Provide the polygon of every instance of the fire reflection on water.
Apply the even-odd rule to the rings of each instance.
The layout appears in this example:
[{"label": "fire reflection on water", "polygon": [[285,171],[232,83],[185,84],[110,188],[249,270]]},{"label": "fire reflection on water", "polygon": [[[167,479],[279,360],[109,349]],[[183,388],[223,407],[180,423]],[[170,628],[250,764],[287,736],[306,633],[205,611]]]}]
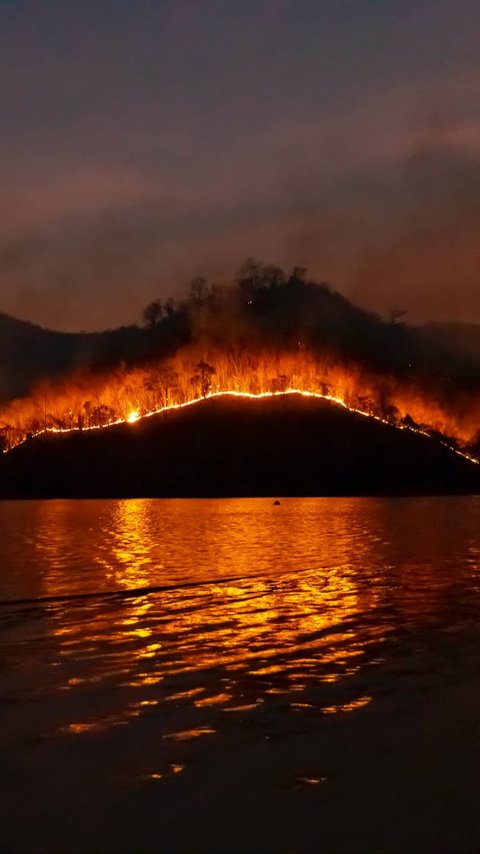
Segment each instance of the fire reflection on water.
[{"label": "fire reflection on water", "polygon": [[[38,617],[33,637],[23,641],[23,652],[37,675],[32,688],[37,697],[56,695],[57,734],[81,736],[154,718],[163,737],[178,742],[212,736],[239,718],[259,722],[273,710],[296,717],[350,713],[370,703],[373,694],[365,688],[365,675],[384,658],[390,638],[410,620],[418,626],[438,617],[459,581],[460,540],[440,541],[437,567],[431,525],[443,515],[441,502],[431,511],[427,500],[411,504],[376,500],[297,500],[283,501],[280,511],[265,500],[191,501],[46,502],[32,505],[35,518],[26,547],[26,567],[35,565],[34,597],[72,597],[37,605]],[[464,519],[461,546],[471,561],[472,538],[476,529],[472,516],[471,532],[465,531],[466,514],[459,499],[458,514]],[[415,565],[409,556],[413,537],[416,549]],[[406,525],[410,526],[409,541],[405,542]],[[415,578],[415,596],[409,588]]]}]

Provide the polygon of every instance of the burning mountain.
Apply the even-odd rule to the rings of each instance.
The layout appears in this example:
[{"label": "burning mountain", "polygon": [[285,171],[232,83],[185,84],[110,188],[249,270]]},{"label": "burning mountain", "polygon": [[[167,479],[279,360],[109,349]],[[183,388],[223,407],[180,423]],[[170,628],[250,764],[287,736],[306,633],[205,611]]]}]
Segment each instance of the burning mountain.
[{"label": "burning mountain", "polygon": [[480,451],[478,428],[480,417],[480,364],[465,356],[454,359],[429,336],[398,321],[396,314],[387,322],[355,306],[326,286],[307,281],[304,269],[296,268],[288,277],[278,268],[248,261],[230,285],[217,285],[198,278],[192,282],[189,298],[179,304],[154,302],[144,311],[144,328],[128,327],[106,347],[101,335],[83,366],[54,379],[40,381],[28,395],[5,404],[0,411],[0,441],[6,451],[41,433],[97,430],[121,422],[133,422],[153,413],[189,405],[205,398],[230,393],[253,397],[297,392],[336,402],[349,410],[403,429],[427,433],[472,458]]},{"label": "burning mountain", "polygon": [[438,442],[408,430],[399,430],[374,419],[350,412],[335,402],[295,393],[256,397],[223,394],[148,417],[102,429],[41,435],[3,455],[0,465],[0,498],[92,497],[217,497],[238,496],[401,495],[478,492],[480,488],[480,468]]}]

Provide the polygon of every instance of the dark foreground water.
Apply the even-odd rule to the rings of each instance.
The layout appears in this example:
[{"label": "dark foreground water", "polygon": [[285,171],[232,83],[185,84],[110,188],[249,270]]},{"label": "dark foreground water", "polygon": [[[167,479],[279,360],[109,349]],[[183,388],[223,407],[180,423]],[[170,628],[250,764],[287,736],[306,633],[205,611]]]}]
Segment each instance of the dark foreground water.
[{"label": "dark foreground water", "polygon": [[[252,755],[291,733],[313,734],[331,718],[352,719],[387,697],[431,690],[444,673],[446,660],[454,669],[468,653],[480,615],[480,498],[418,499],[283,499],[277,507],[269,499],[0,502],[0,811],[4,809],[3,847],[34,850],[119,849],[163,850],[161,839],[150,825],[134,832],[123,810],[145,797],[154,813],[162,802],[169,813],[183,796],[178,781],[190,777],[190,792],[207,794],[217,758],[240,733]],[[310,767],[305,757],[269,778],[271,786],[328,786],[326,768]],[[178,847],[199,850],[217,836],[206,827],[202,842],[180,833]],[[245,849],[275,850],[268,835],[245,837]],[[178,829],[164,836],[164,850],[172,850]],[[224,850],[237,850],[234,842],[224,837]]]}]

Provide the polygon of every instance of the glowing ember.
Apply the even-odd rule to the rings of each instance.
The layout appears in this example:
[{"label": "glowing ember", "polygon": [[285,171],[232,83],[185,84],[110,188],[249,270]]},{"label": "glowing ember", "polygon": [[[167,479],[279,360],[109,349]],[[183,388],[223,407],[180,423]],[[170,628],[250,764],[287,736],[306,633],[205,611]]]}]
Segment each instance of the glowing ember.
[{"label": "glowing ember", "polygon": [[137,421],[140,417],[140,414],[138,410],[134,410],[129,413],[126,419],[128,423],[133,423]]}]

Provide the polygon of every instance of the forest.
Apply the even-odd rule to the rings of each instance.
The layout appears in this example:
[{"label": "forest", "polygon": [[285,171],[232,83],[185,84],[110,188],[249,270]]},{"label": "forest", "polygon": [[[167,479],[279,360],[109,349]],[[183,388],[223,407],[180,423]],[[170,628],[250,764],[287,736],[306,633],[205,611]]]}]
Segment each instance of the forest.
[{"label": "forest", "polygon": [[187,296],[180,301],[155,299],[143,310],[141,324],[83,337],[81,353],[71,357],[50,376],[38,379],[23,395],[5,402],[0,409],[0,444],[4,451],[43,431],[96,429],[120,421],[134,421],[145,415],[222,392],[235,392],[253,395],[279,393],[291,390],[310,392],[339,401],[349,408],[400,426],[409,426],[447,439],[449,444],[477,455],[480,451],[480,374],[478,360],[468,353],[455,356],[420,328],[407,325],[400,310],[393,310],[387,320],[358,307],[327,285],[310,280],[305,269],[298,266],[288,273],[276,266],[248,259],[230,282],[217,283],[198,276],[191,281]]}]

